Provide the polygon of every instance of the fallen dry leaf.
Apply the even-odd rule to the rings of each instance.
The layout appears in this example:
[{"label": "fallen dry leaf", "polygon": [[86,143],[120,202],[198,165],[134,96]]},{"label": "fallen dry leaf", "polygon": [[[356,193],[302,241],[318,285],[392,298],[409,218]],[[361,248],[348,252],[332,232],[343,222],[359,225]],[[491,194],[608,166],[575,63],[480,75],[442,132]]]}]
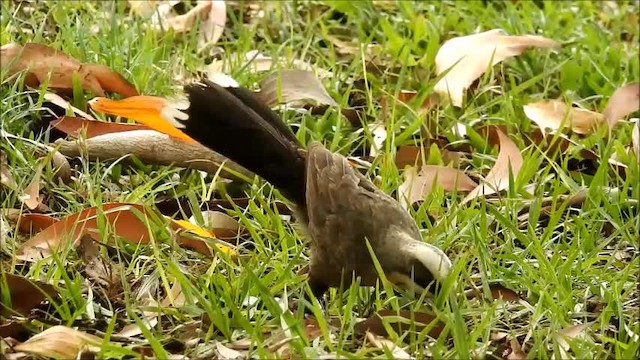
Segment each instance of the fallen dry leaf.
[{"label": "fallen dry leaf", "polygon": [[480,33],[451,39],[445,42],[439,50],[435,59],[437,76],[449,71],[435,86],[434,90],[446,98],[450,97],[453,105],[458,107],[462,106],[464,91],[490,67],[508,58],[522,54],[527,49],[532,47],[547,48],[555,48],[560,47],[560,43],[544,37],[531,35],[515,36],[509,36],[501,29],[495,29]]},{"label": "fallen dry leaf", "polygon": [[[82,235],[87,234],[97,241],[103,241],[99,232],[98,213],[104,214],[104,220],[117,236],[121,237],[130,242],[145,244],[151,243],[151,239],[147,225],[154,216],[141,205],[125,203],[103,203],[100,209],[93,207],[68,216],[60,220],[43,230],[21,245],[17,252],[17,258],[24,260],[32,260],[37,259],[61,248],[69,242],[77,246]],[[180,245],[190,248],[207,256],[212,256],[212,252],[208,245],[202,240],[190,237],[185,234],[178,234],[178,241]],[[187,229],[176,221],[170,221],[169,225],[174,231],[183,232]]]},{"label": "fallen dry leaf", "polygon": [[261,91],[256,94],[261,101],[269,106],[273,106],[282,103],[288,104],[291,103],[315,103],[336,106],[337,104],[326,91],[319,79],[311,71],[297,70],[282,70],[267,77],[260,82]]},{"label": "fallen dry leaf", "polygon": [[416,203],[425,199],[432,191],[436,185],[440,186],[447,192],[457,191],[460,192],[466,192],[471,191],[479,185],[462,171],[453,168],[433,165],[426,165],[421,167],[419,173],[415,167],[411,167],[404,172],[405,181],[398,187],[398,194],[402,201],[403,206],[407,205],[411,206]]},{"label": "fallen dry leaf", "polygon": [[22,233],[26,234],[30,234],[39,232],[52,225],[58,221],[57,219],[45,214],[35,213],[21,213],[18,209],[18,213],[14,216],[12,213],[11,216],[7,216],[7,219],[15,223],[16,223],[16,228]]},{"label": "fallen dry leaf", "polygon": [[526,360],[527,358],[527,353],[525,352],[520,344],[517,339],[510,339],[509,343],[510,343],[511,352],[507,355],[506,360]]},{"label": "fallen dry leaf", "polygon": [[329,78],[333,76],[331,72],[317,67],[301,59],[293,59],[281,58],[275,59],[262,53],[257,50],[252,50],[247,52],[244,56],[237,54],[231,54],[227,57],[221,60],[214,59],[210,64],[205,67],[204,72],[207,73],[209,78],[212,74],[223,73],[229,73],[231,64],[241,64],[239,68],[247,69],[247,71],[258,73],[268,71],[274,67],[280,67],[307,71],[311,71],[317,74],[319,78]]},{"label": "fallen dry leaf", "polygon": [[564,102],[557,100],[547,100],[542,102],[531,103],[523,106],[524,114],[537,125],[544,134],[546,129],[549,128],[555,131],[564,128],[569,128],[576,133],[581,134],[590,134],[600,125],[604,123],[604,116],[599,113],[583,109],[572,107],[567,107]]},{"label": "fallen dry leaf", "polygon": [[470,192],[462,201],[463,204],[479,196],[484,196],[497,193],[504,190],[508,189],[509,185],[509,180],[510,172],[515,180],[523,164],[523,159],[520,151],[513,141],[499,129],[495,127],[499,140],[500,148],[497,160],[485,178],[484,182]]},{"label": "fallen dry leaf", "polygon": [[140,124],[132,124],[109,122],[101,121],[78,117],[64,116],[51,122],[51,126],[59,130],[72,137],[78,138],[82,134],[86,134],[87,139],[106,134],[121,132],[139,130],[152,130],[148,127]]},{"label": "fallen dry leaf", "polygon": [[379,349],[385,350],[385,349],[391,352],[394,359],[413,359],[406,351],[399,347],[393,342],[389,340],[377,335],[367,331],[366,336],[367,340],[375,347]]},{"label": "fallen dry leaf", "polygon": [[2,150],[0,150],[0,184],[9,189],[14,191],[18,191],[18,186],[13,177],[10,171],[10,167],[8,163],[6,153]]},{"label": "fallen dry leaf", "polygon": [[217,358],[220,359],[225,360],[238,359],[242,359],[246,358],[246,353],[243,353],[234,349],[228,347],[224,345],[221,342],[217,341],[215,342],[216,348],[216,352],[218,356]]},{"label": "fallen dry leaf", "polygon": [[227,18],[226,15],[226,4],[224,0],[210,0],[211,5],[208,14],[202,23],[198,39],[198,46],[201,48],[209,44],[216,44],[223,34]]},{"label": "fallen dry leaf", "polygon": [[554,337],[559,347],[561,355],[560,358],[563,359],[569,358],[568,352],[570,349],[570,341],[577,339],[585,339],[588,337],[585,331],[595,322],[588,322],[586,323],[573,325],[566,328],[557,332]]},{"label": "fallen dry leaf", "polygon": [[120,270],[118,266],[109,259],[101,256],[98,245],[91,236],[85,235],[81,237],[78,248],[78,252],[84,264],[84,271],[88,279],[102,287],[105,291],[107,298],[113,299],[121,293],[122,289],[122,285],[120,279]]},{"label": "fallen dry leaf", "polygon": [[48,88],[60,91],[70,92],[73,88],[73,77],[77,76],[81,84],[82,88],[100,96],[104,96],[106,91],[116,93],[126,97],[138,95],[137,89],[125,79],[121,75],[102,65],[94,64],[84,64],[73,58],[42,44],[28,43],[23,46],[16,44],[4,44],[0,49],[1,54],[0,58],[2,67],[7,69],[7,77],[22,71],[26,71],[25,82],[27,86],[36,88],[48,79]]},{"label": "fallen dry leaf", "polygon": [[43,165],[41,162],[37,167],[34,175],[31,181],[24,191],[23,195],[19,196],[19,198],[30,210],[34,210],[40,207],[45,206],[41,203],[45,196],[40,195],[40,184]]},{"label": "fallen dry leaf", "polygon": [[609,124],[610,126],[614,126],[617,121],[634,112],[640,110],[640,81],[623,86],[615,91],[610,98],[606,108],[603,113],[605,119]]},{"label": "fallen dry leaf", "polygon": [[28,279],[22,276],[10,274],[3,271],[0,277],[0,284],[2,284],[2,288],[8,290],[11,300],[11,304],[4,303],[2,297],[0,297],[0,313],[2,316],[9,317],[15,312],[23,316],[27,316],[32,309],[48,298],[55,297],[58,293],[52,285],[38,281]]},{"label": "fallen dry leaf", "polygon": [[[235,219],[223,212],[210,210],[201,212],[204,222],[203,226],[212,230],[216,237],[220,239],[235,239],[244,232],[244,230],[239,222]],[[197,226],[197,222],[194,215],[188,221],[195,226]]]},{"label": "fallen dry leaf", "polygon": [[74,114],[92,120],[96,120],[91,115],[73,106],[62,97],[54,93],[46,92],[42,98],[47,101],[66,110],[71,110]]},{"label": "fallen dry leaf", "polygon": [[[430,96],[426,97],[418,107],[417,111],[422,112],[427,111],[431,109],[438,104],[439,98],[437,94],[431,94]],[[401,90],[396,98],[399,101],[406,103],[410,102],[417,96],[417,91]]]},{"label": "fallen dry leaf", "polygon": [[384,123],[377,123],[369,125],[369,127],[373,137],[372,143],[369,155],[373,157],[377,156],[378,152],[382,147],[387,137],[386,127]]},{"label": "fallen dry leaf", "polygon": [[89,350],[92,352],[98,352],[103,341],[101,338],[64,326],[54,326],[40,333],[35,335],[23,343],[16,345],[14,349],[20,351],[44,357],[54,358],[73,359],[77,357],[83,350]]},{"label": "fallen dry leaf", "polygon": [[[501,285],[497,283],[493,283],[489,285],[489,287],[491,300],[499,300],[501,299],[508,302],[516,302],[522,299],[521,298],[518,293]],[[484,298],[484,295],[480,289],[474,287],[468,291],[464,291],[468,299],[477,298],[481,299]]]},{"label": "fallen dry leaf", "polygon": [[444,329],[444,324],[439,321],[435,315],[424,312],[414,312],[406,310],[401,310],[397,312],[394,310],[381,310],[368,318],[355,324],[355,329],[358,333],[363,334],[368,331],[381,336],[388,336],[387,332],[384,326],[383,321],[388,323],[397,333],[402,333],[410,330],[412,325],[415,331],[421,331],[430,326],[429,335],[434,338],[438,338]]}]

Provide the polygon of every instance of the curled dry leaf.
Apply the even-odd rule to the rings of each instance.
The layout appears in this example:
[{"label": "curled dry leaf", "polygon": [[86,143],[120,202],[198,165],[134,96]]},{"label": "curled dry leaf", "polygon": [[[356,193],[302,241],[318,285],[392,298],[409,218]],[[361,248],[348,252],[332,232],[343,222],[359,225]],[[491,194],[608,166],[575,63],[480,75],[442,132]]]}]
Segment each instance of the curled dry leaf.
[{"label": "curled dry leaf", "polygon": [[631,113],[640,110],[640,82],[625,85],[615,91],[610,98],[606,108],[603,113],[604,117],[610,126],[614,126],[616,122]]},{"label": "curled dry leaf", "polygon": [[105,291],[109,299],[113,299],[121,293],[122,289],[122,285],[120,281],[120,270],[118,266],[109,259],[101,256],[98,245],[94,239],[87,235],[81,237],[79,244],[78,252],[84,264],[84,271],[88,279],[102,287]]},{"label": "curled dry leaf", "polygon": [[74,157],[87,155],[90,159],[113,160],[129,155],[134,155],[142,161],[151,164],[170,165],[201,170],[211,174],[217,174],[223,164],[222,175],[231,178],[236,178],[238,173],[248,177],[253,177],[252,173],[217,153],[198,143],[189,143],[152,130],[135,130],[101,135],[82,141],[66,141],[58,138],[55,143],[61,153],[67,156]]},{"label": "curled dry leaf", "polygon": [[35,233],[43,230],[58,221],[57,219],[45,214],[33,213],[27,213],[23,214],[18,210],[18,214],[7,216],[7,219],[15,223],[16,223],[16,228],[22,233],[28,234]]},{"label": "curled dry leaf", "polygon": [[[95,207],[84,210],[61,219],[37,234],[21,245],[17,252],[16,258],[29,261],[48,255],[52,251],[56,251],[70,242],[76,247],[82,235],[87,234],[97,241],[104,241],[99,233],[98,217],[101,212],[104,216],[104,221],[114,234],[130,242],[136,243],[147,244],[152,241],[148,226],[154,216],[141,205],[124,203],[105,203],[99,209]],[[212,256],[212,252],[206,242],[184,235],[178,234],[178,241],[180,245],[190,248],[207,256]],[[175,231],[180,232],[191,229],[186,228],[176,221],[170,221],[169,226]]]},{"label": "curled dry leaf", "polygon": [[9,76],[26,70],[25,85],[32,87],[37,87],[48,80],[48,87],[59,91],[70,92],[73,88],[73,77],[77,76],[83,89],[103,97],[106,91],[116,93],[126,97],[138,95],[136,88],[120,75],[105,66],[96,64],[85,64],[61,52],[41,44],[29,43],[25,45],[9,44],[1,46],[1,66],[7,70]]},{"label": "curled dry leaf", "polygon": [[435,86],[434,90],[446,98],[450,97],[453,105],[460,107],[462,103],[464,91],[490,67],[508,58],[522,54],[527,49],[532,47],[547,48],[556,48],[561,45],[553,40],[544,37],[531,35],[515,36],[509,36],[501,29],[494,29],[482,33],[450,39],[442,45],[435,58],[437,76],[449,71]]},{"label": "curled dry leaf", "polygon": [[[430,96],[426,97],[418,107],[418,111],[421,112],[427,111],[431,109],[438,104],[439,100],[439,96],[436,94],[431,94]],[[405,103],[409,103],[417,96],[417,91],[401,90],[398,94],[396,99]]]},{"label": "curled dry leaf", "polygon": [[273,106],[280,103],[315,103],[335,106],[337,104],[326,91],[319,79],[311,71],[297,70],[282,70],[263,79],[260,84],[261,91],[256,94],[261,101],[269,106]]},{"label": "curled dry leaf", "polygon": [[377,123],[369,125],[373,138],[372,144],[370,150],[370,156],[373,157],[377,156],[378,152],[382,147],[387,137],[387,132],[386,127],[384,123]]},{"label": "curled dry leaf", "polygon": [[9,317],[15,312],[23,316],[27,316],[32,309],[48,298],[55,297],[58,293],[52,285],[38,281],[30,280],[22,276],[10,274],[3,271],[0,277],[0,283],[3,289],[8,290],[11,300],[10,304],[4,303],[2,297],[0,297],[0,313],[2,316]]},{"label": "curled dry leaf", "polygon": [[216,352],[218,356],[217,358],[223,360],[239,359],[243,359],[246,358],[246,353],[243,353],[234,349],[228,347],[224,345],[220,342],[216,341],[215,343],[216,347]]},{"label": "curled dry leaf", "polygon": [[479,196],[494,194],[509,188],[509,180],[510,172],[515,180],[523,164],[523,159],[520,151],[513,141],[496,127],[495,129],[499,139],[500,148],[497,160],[489,172],[483,183],[471,191],[462,202],[463,204]]},{"label": "curled dry leaf", "polygon": [[140,124],[132,124],[109,122],[101,121],[78,117],[63,116],[51,122],[51,126],[59,130],[72,137],[78,138],[82,134],[86,134],[87,139],[102,135],[113,133],[140,130],[152,130],[148,127]]},{"label": "curled dry leaf", "polygon": [[421,167],[419,173],[415,167],[411,167],[404,172],[405,180],[400,186],[398,190],[399,197],[403,199],[402,205],[408,204],[410,206],[425,199],[432,191],[435,185],[442,186],[446,192],[451,192],[455,190],[459,192],[466,192],[471,191],[479,185],[463,172],[454,168],[431,165],[426,165]]},{"label": "curled dry leaf", "polygon": [[90,334],[59,325],[60,326],[54,326],[40,333],[35,335],[23,343],[19,344],[14,347],[15,350],[44,357],[51,358],[74,359],[84,350],[89,350],[92,352],[99,352],[103,339]]},{"label": "curled dry leaf", "polygon": [[568,353],[571,346],[570,341],[577,339],[586,339],[587,337],[586,330],[595,322],[588,322],[586,323],[573,325],[566,328],[557,332],[554,336],[554,338],[559,346],[561,355],[560,358],[564,359],[569,358]]},{"label": "curled dry leaf", "polygon": [[547,127],[555,131],[564,128],[569,128],[576,133],[581,134],[590,134],[600,125],[604,123],[604,116],[599,113],[583,109],[572,107],[567,107],[564,102],[557,100],[548,100],[539,102],[527,104],[523,108],[525,115],[537,125],[543,133]]},{"label": "curled dry leaf", "polygon": [[[494,283],[489,285],[490,295],[491,300],[503,300],[509,302],[516,302],[522,299],[516,292],[501,285],[496,283]],[[464,291],[468,299],[474,298],[478,298],[480,299],[484,298],[484,295],[480,289],[476,288],[473,288],[468,291]]]},{"label": "curled dry leaf", "polygon": [[224,0],[209,0],[211,4],[208,15],[203,22],[199,33],[198,42],[199,46],[203,47],[209,44],[216,44],[223,34],[227,18],[226,17],[226,4]]},{"label": "curled dry leaf", "polygon": [[366,336],[367,340],[375,347],[379,349],[386,350],[391,352],[394,359],[413,359],[406,351],[399,347],[393,342],[380,336],[379,336],[367,331]]},{"label": "curled dry leaf", "polygon": [[371,332],[378,335],[383,336],[388,335],[385,327],[383,321],[387,323],[398,333],[402,333],[410,330],[412,326],[417,331],[421,331],[426,328],[430,328],[428,335],[434,338],[438,338],[445,327],[443,323],[439,321],[434,314],[423,312],[414,312],[406,310],[401,310],[397,312],[394,310],[380,310],[367,319],[360,322],[355,325],[355,330],[359,333]]},{"label": "curled dry leaf", "polygon": [[10,167],[8,163],[6,153],[0,149],[0,184],[5,187],[13,191],[18,191],[18,186],[13,177],[10,170],[9,171]]},{"label": "curled dry leaf", "polygon": [[31,181],[25,189],[23,194],[18,198],[31,210],[37,209],[41,211],[47,211],[48,207],[42,203],[44,196],[40,194],[40,187],[41,177],[43,166],[41,162],[37,167],[34,175]]}]

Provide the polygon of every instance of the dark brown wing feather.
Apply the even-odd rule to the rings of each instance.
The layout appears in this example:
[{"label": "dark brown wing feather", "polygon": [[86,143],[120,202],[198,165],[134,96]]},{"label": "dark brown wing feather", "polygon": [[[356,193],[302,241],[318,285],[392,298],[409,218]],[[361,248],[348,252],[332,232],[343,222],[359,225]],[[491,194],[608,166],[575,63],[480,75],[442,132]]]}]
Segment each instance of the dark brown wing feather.
[{"label": "dark brown wing feather", "polygon": [[202,144],[227,157],[257,174],[281,190],[291,200],[302,206],[305,202],[304,158],[299,155],[300,144],[284,123],[267,107],[259,102],[249,90],[238,88],[225,88],[208,81],[192,84],[185,87],[189,102],[189,108],[185,111],[190,118],[182,123],[185,125],[184,132]]}]

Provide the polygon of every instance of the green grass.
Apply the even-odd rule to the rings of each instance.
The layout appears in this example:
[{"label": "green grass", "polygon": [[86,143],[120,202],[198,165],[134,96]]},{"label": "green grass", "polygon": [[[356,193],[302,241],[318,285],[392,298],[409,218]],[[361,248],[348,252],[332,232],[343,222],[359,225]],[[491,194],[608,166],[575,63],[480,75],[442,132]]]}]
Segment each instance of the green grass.
[{"label": "green grass", "polygon": [[[309,252],[302,231],[279,214],[275,203],[287,200],[264,182],[226,184],[211,176],[204,179],[195,171],[150,165],[135,161],[103,162],[74,159],[74,182],[65,185],[55,180],[50,166],[44,167],[42,191],[54,215],[62,216],[106,202],[137,202],[153,210],[162,199],[177,198],[197,213],[212,198],[249,196],[249,205],[227,212],[245,226],[253,245],[241,250],[238,264],[222,256],[215,261],[171,244],[170,236],[161,223],[149,225],[156,245],[137,246],[116,240],[108,228],[102,230],[111,247],[102,249],[102,257],[119,269],[120,293],[107,297],[105,289],[88,281],[82,260],[71,246],[52,257],[26,266],[12,256],[27,236],[10,230],[2,243],[2,270],[57,285],[61,297],[33,319],[21,322],[34,334],[60,323],[106,338],[99,358],[130,356],[137,345],[151,349],[159,359],[173,353],[202,358],[212,356],[216,341],[252,340],[250,355],[268,359],[278,355],[268,349],[278,340],[268,333],[287,329],[293,339],[287,344],[296,358],[335,354],[346,358],[385,357],[384,352],[363,344],[363,336],[355,331],[356,321],[384,308],[434,312],[447,327],[436,339],[421,331],[394,332],[387,337],[416,357],[455,358],[499,358],[505,343],[490,340],[493,333],[506,332],[523,344],[531,359],[561,356],[555,334],[571,325],[593,321],[584,338],[571,340],[572,357],[632,359],[640,354],[640,336],[638,276],[640,174],[637,159],[624,151],[631,141],[631,123],[618,126],[609,138],[604,131],[574,140],[599,154],[602,161],[591,163],[589,172],[572,166],[579,157],[575,148],[552,157],[536,146],[526,146],[525,137],[535,126],[523,115],[522,106],[533,101],[562,97],[601,112],[614,89],[639,79],[638,3],[562,2],[497,2],[486,6],[480,2],[402,2],[385,6],[362,2],[265,2],[265,17],[251,19],[237,6],[228,4],[228,23],[219,45],[229,59],[253,50],[284,60],[303,59],[335,74],[322,82],[337,102],[346,107],[357,82],[367,84],[360,96],[366,101],[366,113],[374,119],[388,119],[389,138],[367,174],[391,195],[405,179],[393,161],[397,146],[418,144],[426,135],[441,136],[458,145],[471,142],[455,133],[455,123],[506,125],[524,157],[523,168],[509,191],[490,201],[480,199],[461,205],[462,194],[432,193],[412,214],[422,229],[425,240],[441,246],[455,263],[451,281],[437,297],[414,295],[387,287],[332,290],[323,314],[315,309],[322,337],[309,341],[304,330],[303,314],[283,309],[283,302],[301,297],[307,282],[298,272],[308,261]],[[197,49],[197,33],[181,35],[146,29],[147,22],[129,15],[124,2],[52,2],[32,4],[33,12],[6,0],[2,2],[1,44],[35,42],[45,43],[82,61],[105,64],[124,75],[143,94],[167,96],[178,92],[176,75],[200,72],[212,55]],[[502,27],[510,34],[540,34],[563,43],[560,51],[533,50],[497,65],[468,92],[462,109],[445,106],[425,116],[395,101],[383,109],[379,100],[406,88],[427,97],[436,82],[434,59],[439,46],[449,38]],[[316,139],[344,155],[361,156],[370,144],[372,134],[352,127],[334,110],[319,116],[280,111],[304,144]],[[40,131],[38,92],[4,80],[0,89],[2,128],[7,132],[47,144],[50,135]],[[158,324],[127,341],[112,336],[127,325],[140,322],[149,305],[146,293],[159,302],[177,282],[186,299],[183,306],[162,309]],[[28,185],[39,161],[33,144],[4,138],[0,146],[7,155],[11,173],[21,190]],[[357,44],[378,44],[375,60],[384,71],[372,71],[364,57],[365,50],[353,56],[340,56],[326,36],[330,35],[357,40]],[[474,151],[461,167],[471,173],[486,174],[498,152],[473,142]],[[467,297],[464,292],[474,287],[487,294],[495,282],[522,294],[519,302],[488,301]],[[241,83],[251,88],[268,73],[253,73],[232,61],[230,73]],[[588,189],[583,207],[569,211],[558,197]],[[17,192],[2,188],[2,208],[23,208]],[[605,161],[613,155],[629,166],[623,176]],[[541,216],[542,200],[552,198],[556,210],[543,220]],[[529,204],[529,221],[519,226],[519,210]],[[73,98],[73,103],[83,108],[91,94]],[[341,322],[330,338],[328,328],[332,317]],[[202,340],[193,347],[185,341],[196,337]]]}]

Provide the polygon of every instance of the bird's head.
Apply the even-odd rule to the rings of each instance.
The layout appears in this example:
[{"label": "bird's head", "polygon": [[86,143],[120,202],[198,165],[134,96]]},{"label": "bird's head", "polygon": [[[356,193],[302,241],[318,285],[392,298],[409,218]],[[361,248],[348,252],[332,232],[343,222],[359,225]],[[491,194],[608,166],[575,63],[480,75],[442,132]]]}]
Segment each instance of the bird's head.
[{"label": "bird's head", "polygon": [[388,279],[392,282],[407,287],[418,287],[420,291],[427,288],[435,282],[440,283],[446,279],[452,267],[452,262],[444,252],[436,246],[423,242],[417,231],[411,233],[405,229],[398,229],[389,233],[389,243],[397,244],[397,254],[395,257],[396,270],[392,272],[388,275]]}]

